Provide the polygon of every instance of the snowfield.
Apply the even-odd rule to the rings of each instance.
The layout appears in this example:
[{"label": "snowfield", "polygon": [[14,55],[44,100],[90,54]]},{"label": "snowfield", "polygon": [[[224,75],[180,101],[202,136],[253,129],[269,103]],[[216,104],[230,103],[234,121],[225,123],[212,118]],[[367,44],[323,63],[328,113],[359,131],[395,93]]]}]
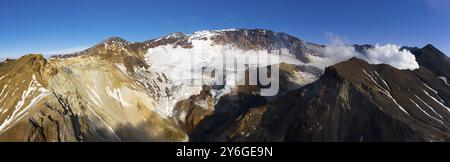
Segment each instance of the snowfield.
[{"label": "snowfield", "polygon": [[[230,30],[208,31],[204,31],[196,32],[188,37],[193,46],[192,48],[175,47],[172,44],[159,46],[155,48],[150,48],[145,56],[145,60],[150,66],[149,71],[155,71],[166,75],[173,85],[172,87],[179,87],[172,101],[163,101],[160,104],[166,108],[165,112],[171,112],[175,104],[179,101],[189,98],[190,96],[199,94],[203,85],[224,85],[224,89],[210,91],[217,99],[225,94],[230,93],[236,88],[236,85],[244,79],[246,70],[274,65],[284,62],[290,64],[300,65],[305,64],[294,57],[294,55],[289,53],[284,50],[269,51],[265,50],[243,50],[231,44],[225,45],[220,45],[214,44],[211,38],[216,35],[224,31],[232,31],[236,29],[228,29]],[[307,75],[303,80],[306,82],[312,82],[313,77]],[[213,70],[218,77],[210,77]],[[222,74],[224,80],[220,79]],[[224,74],[219,72],[224,70]]]}]

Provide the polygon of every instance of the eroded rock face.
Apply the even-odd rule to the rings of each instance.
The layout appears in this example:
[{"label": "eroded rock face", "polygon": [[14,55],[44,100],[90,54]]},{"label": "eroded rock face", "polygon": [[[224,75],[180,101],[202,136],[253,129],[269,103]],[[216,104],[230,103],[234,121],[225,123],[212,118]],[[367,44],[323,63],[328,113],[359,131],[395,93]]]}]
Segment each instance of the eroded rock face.
[{"label": "eroded rock face", "polygon": [[[264,121],[267,109],[267,104],[273,101],[281,100],[289,91],[298,89],[310,83],[311,77],[317,77],[322,74],[321,70],[312,67],[291,65],[282,63],[283,64],[275,65],[280,71],[280,91],[277,96],[264,97],[259,95],[262,88],[268,88],[265,86],[259,85],[249,85],[249,81],[244,85],[239,85],[235,91],[219,98],[214,106],[214,111],[205,116],[203,120],[197,123],[194,130],[189,131],[190,141],[267,141],[275,141],[266,136],[272,135],[265,131],[267,130],[260,129]],[[245,79],[248,80],[248,76],[249,72],[255,72],[259,69],[249,69],[246,73]],[[271,117],[277,118],[281,118],[285,115],[275,114]],[[300,81],[297,79],[305,79]]]},{"label": "eroded rock face", "polygon": [[[18,98],[17,100],[10,96],[4,101],[5,105],[17,105],[13,107],[4,107],[5,112],[0,116],[11,120],[4,120],[9,122],[3,122],[0,140],[5,141],[184,141],[188,139],[183,131],[175,126],[173,121],[158,114],[156,110],[155,95],[156,90],[152,91],[138,79],[133,71],[126,68],[124,64],[128,64],[138,68],[139,64],[127,62],[126,59],[130,57],[137,59],[138,56],[122,54],[110,59],[103,59],[103,57],[90,57],[85,55],[46,60],[39,55],[35,56],[25,56],[18,60],[9,60],[4,66],[8,69],[16,69],[26,71],[21,73],[13,73],[3,74],[5,77],[4,84],[6,92],[12,91],[16,87],[7,88],[22,78],[26,78],[21,85],[28,85],[22,88],[18,87],[16,91]],[[165,82],[160,77],[149,78],[155,82]]]},{"label": "eroded rock face", "polygon": [[212,115],[215,109],[215,98],[210,94],[211,87],[205,85],[199,95],[192,96],[188,99],[179,102],[175,105],[174,112],[174,117],[178,124],[180,128],[182,128],[188,134],[193,131],[200,122],[206,117]]},{"label": "eroded rock face", "polygon": [[[261,107],[252,108],[259,115],[252,120],[258,120],[255,133],[246,134],[245,138],[240,136],[230,139],[234,141],[248,140],[265,141],[446,141],[450,140],[449,127],[449,112],[447,108],[448,98],[443,98],[439,101],[439,96],[447,96],[449,92],[442,84],[427,84],[432,81],[437,83],[437,79],[422,80],[423,71],[401,71],[386,65],[371,65],[359,59],[351,60],[328,68],[323,77],[319,80],[299,90],[292,91],[280,99]],[[254,124],[250,123],[246,124],[251,115],[242,116],[243,121],[237,122],[236,130],[247,130],[253,128]],[[403,80],[401,85],[397,79]]]},{"label": "eroded rock face", "polygon": [[299,60],[306,63],[310,62],[307,56],[319,56],[323,57],[323,50],[324,46],[306,42],[297,38],[296,38],[284,33],[278,33],[268,30],[258,29],[253,30],[236,30],[225,32],[221,35],[214,36],[213,39],[215,43],[220,44],[234,44],[238,47],[245,50],[259,49],[266,50],[275,50],[286,49],[295,56]]}]

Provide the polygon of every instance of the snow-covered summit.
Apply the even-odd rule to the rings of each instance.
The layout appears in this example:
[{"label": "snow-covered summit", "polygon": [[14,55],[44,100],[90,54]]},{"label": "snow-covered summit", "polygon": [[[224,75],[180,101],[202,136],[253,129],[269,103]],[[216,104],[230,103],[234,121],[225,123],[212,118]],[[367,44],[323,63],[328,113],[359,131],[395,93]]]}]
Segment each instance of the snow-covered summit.
[{"label": "snow-covered summit", "polygon": [[171,34],[170,34],[164,37],[166,39],[177,39],[182,38],[187,36],[183,33],[181,32],[176,32]]}]

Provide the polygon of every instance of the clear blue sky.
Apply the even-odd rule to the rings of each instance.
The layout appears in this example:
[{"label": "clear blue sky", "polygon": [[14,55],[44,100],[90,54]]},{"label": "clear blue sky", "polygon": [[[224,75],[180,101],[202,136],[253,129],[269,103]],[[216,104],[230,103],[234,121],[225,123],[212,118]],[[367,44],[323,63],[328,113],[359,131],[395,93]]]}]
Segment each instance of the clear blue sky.
[{"label": "clear blue sky", "polygon": [[94,45],[104,39],[113,36],[119,36],[131,41],[142,41],[161,36],[178,31],[188,33],[199,30],[208,29],[239,28],[263,28],[288,33],[306,41],[324,44],[329,43],[324,33],[333,33],[347,39],[349,43],[379,43],[383,44],[390,43],[412,46],[422,46],[431,43],[450,55],[450,0],[309,0],[164,0],[0,0],[0,57],[19,56],[28,53],[63,51],[69,51]]}]

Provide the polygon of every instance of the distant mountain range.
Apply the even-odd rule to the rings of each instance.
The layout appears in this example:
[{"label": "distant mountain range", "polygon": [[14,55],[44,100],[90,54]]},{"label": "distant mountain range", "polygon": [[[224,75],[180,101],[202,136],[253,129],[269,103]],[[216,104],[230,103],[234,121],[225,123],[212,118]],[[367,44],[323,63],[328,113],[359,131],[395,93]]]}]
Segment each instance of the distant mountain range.
[{"label": "distant mountain range", "polygon": [[[142,42],[130,42],[118,37],[109,38],[86,50],[71,54],[53,56],[47,59],[39,54],[29,54],[17,59],[7,59],[0,63],[0,141],[31,141],[35,142],[56,141],[60,142],[69,141],[83,142],[100,141],[318,141],[450,141],[450,59],[430,44],[422,48],[391,45],[347,45],[343,44],[325,45],[310,43],[284,33],[260,29],[202,30],[191,34],[176,33]],[[270,74],[270,79],[279,78],[265,84],[262,77],[264,73]],[[270,87],[276,87],[273,96],[264,92]],[[251,80],[256,77],[254,85]]]}]

